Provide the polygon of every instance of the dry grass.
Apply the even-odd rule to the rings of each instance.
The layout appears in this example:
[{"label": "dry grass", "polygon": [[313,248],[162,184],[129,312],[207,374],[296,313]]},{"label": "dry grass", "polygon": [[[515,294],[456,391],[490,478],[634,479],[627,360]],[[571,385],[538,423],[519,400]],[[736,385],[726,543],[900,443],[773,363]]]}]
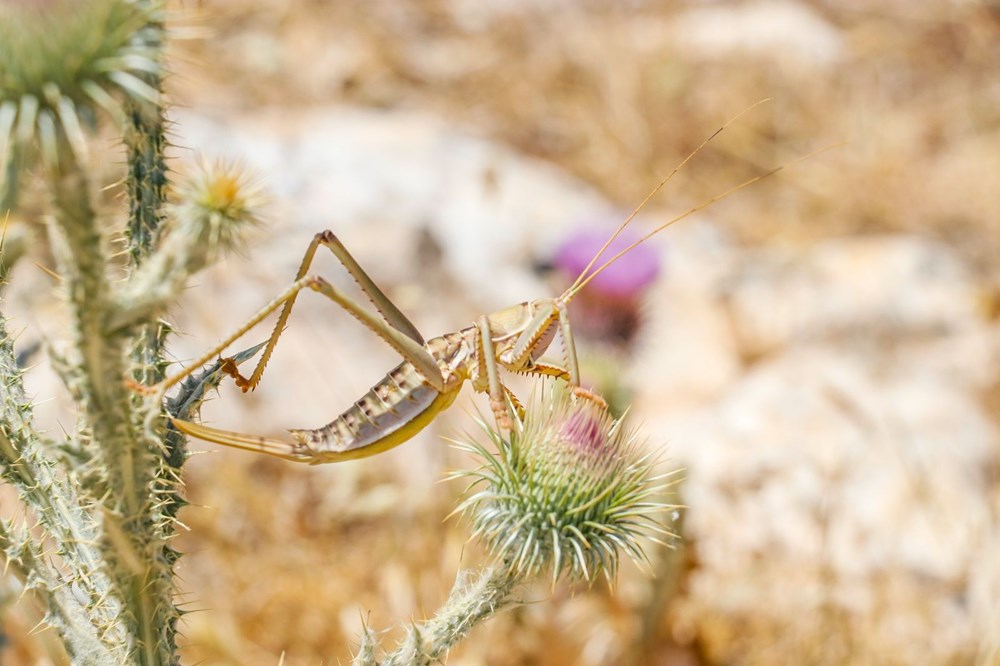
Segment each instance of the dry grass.
[{"label": "dry grass", "polygon": [[672,196],[699,202],[751,173],[823,145],[843,141],[847,144],[800,174],[741,197],[738,214],[723,216],[747,239],[800,238],[899,229],[940,235],[985,261],[997,249],[997,200],[987,176],[1000,168],[1000,91],[996,85],[1000,18],[987,4],[955,2],[915,7],[910,3],[803,3],[829,24],[840,41],[815,55],[807,55],[801,40],[822,41],[823,34],[744,48],[708,47],[677,27],[679,16],[701,5],[665,7],[659,3],[542,3],[559,9],[480,12],[490,18],[460,20],[448,7],[477,3],[407,2],[278,3],[264,0],[248,10],[242,2],[215,5],[208,20],[218,37],[195,46],[184,74],[198,87],[210,85],[213,99],[229,106],[292,105],[337,102],[431,110],[558,164],[595,184],[624,206],[635,203],[721,120],[764,96],[776,98],[772,107],[742,120],[723,147],[709,147],[696,167],[681,175]]}]

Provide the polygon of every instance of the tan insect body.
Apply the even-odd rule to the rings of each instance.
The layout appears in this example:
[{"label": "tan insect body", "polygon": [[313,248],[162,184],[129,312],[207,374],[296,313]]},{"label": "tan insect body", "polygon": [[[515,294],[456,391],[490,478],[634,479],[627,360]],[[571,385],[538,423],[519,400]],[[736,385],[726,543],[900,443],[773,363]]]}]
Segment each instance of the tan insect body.
[{"label": "tan insect body", "polygon": [[[467,380],[476,391],[487,393],[499,426],[510,429],[512,422],[508,404],[520,412],[521,406],[503,382],[499,371],[557,377],[567,382],[578,396],[604,403],[599,397],[582,388],[568,311],[570,302],[593,278],[627,252],[673,224],[742,189],[783,169],[786,164],[750,179],[656,227],[594,269],[594,265],[645,204],[707,143],[744,113],[767,100],[760,101],[720,127],[663,179],[611,236],[570,287],[561,296],[521,303],[479,318],[467,328],[425,341],[419,332],[374,283],[330,230],[316,235],[305,254],[294,283],[229,337],[190,365],[188,369],[145,391],[162,395],[170,386],[211,360],[274,311],[282,309],[259,362],[249,378],[241,376],[234,362],[224,358],[223,367],[245,392],[256,387],[300,291],[308,289],[321,293],[340,305],[393,347],[405,359],[356,402],[323,428],[291,430],[294,442],[222,430],[178,419],[171,422],[184,433],[211,442],[313,464],[362,458],[396,447],[430,424],[439,412],[450,406]],[[320,245],[327,247],[347,269],[378,311],[376,315],[320,277],[307,275],[316,252]],[[539,361],[559,330],[566,354],[564,367]]]}]

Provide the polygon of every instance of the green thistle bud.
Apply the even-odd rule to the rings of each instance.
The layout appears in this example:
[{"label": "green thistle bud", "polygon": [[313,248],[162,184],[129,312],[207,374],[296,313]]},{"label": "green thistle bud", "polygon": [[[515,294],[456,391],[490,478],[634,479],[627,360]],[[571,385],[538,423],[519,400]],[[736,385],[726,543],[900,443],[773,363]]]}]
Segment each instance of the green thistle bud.
[{"label": "green thistle bud", "polygon": [[659,500],[669,485],[665,476],[654,476],[654,455],[644,453],[635,433],[590,400],[576,399],[546,389],[539,404],[507,435],[479,421],[498,451],[494,454],[478,443],[459,443],[459,447],[476,455],[483,463],[479,469],[455,475],[475,478],[459,510],[471,515],[475,535],[482,538],[493,555],[514,575],[526,579],[549,569],[554,583],[562,573],[592,583],[601,573],[610,581],[615,576],[621,553],[640,563],[647,561],[640,540],[671,535],[663,523],[668,506]]},{"label": "green thistle bud", "polygon": [[123,119],[124,113],[116,97],[123,96],[152,104],[159,104],[158,92],[142,79],[145,75],[159,73],[160,67],[153,49],[146,45],[141,32],[148,27],[150,16],[135,4],[119,0],[53,0],[45,3],[0,2],[0,158],[5,159],[11,147],[38,140],[43,158],[50,164],[57,165],[64,146],[68,146],[79,160],[86,154],[84,127],[94,127],[101,110]]},{"label": "green thistle bud", "polygon": [[181,184],[177,191],[176,202],[167,209],[171,225],[156,249],[137,271],[122,292],[119,309],[107,323],[107,332],[120,331],[159,316],[172,300],[178,296],[190,276],[206,267],[224,251],[239,246],[244,229],[260,224],[259,211],[263,204],[260,190],[239,165],[220,163],[212,165],[202,165]]},{"label": "green thistle bud", "polygon": [[177,187],[176,203],[170,207],[168,216],[176,222],[177,227],[173,234],[185,235],[194,241],[192,248],[196,254],[203,254],[197,260],[198,266],[193,270],[199,270],[215,258],[219,250],[233,249],[242,240],[245,227],[260,225],[259,212],[264,203],[260,188],[242,166],[235,163],[217,162],[212,164],[202,164]]}]

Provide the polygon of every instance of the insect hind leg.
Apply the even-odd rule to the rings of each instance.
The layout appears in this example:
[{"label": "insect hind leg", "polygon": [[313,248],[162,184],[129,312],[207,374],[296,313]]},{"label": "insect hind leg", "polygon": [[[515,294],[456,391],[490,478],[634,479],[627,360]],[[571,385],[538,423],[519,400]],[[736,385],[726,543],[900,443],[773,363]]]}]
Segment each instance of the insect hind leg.
[{"label": "insect hind leg", "polygon": [[[295,277],[296,281],[302,280],[308,273],[320,245],[328,248],[354,279],[381,315],[386,324],[422,345],[424,341],[418,330],[373,281],[331,230],[325,230],[316,234],[306,250]],[[230,373],[239,388],[244,392],[253,391],[261,381],[264,371],[279,338],[284,331],[297,297],[297,292],[286,301],[260,358],[249,378],[245,378],[237,371]]]},{"label": "insect hind leg", "polygon": [[[177,374],[154,386],[141,386],[128,382],[133,389],[145,394],[161,394],[205,364],[213,360],[229,346],[276,310],[281,309],[276,325],[266,343],[261,358],[248,378],[241,374],[232,358],[221,359],[222,371],[232,377],[243,392],[253,390],[260,382],[265,368],[281,335],[284,331],[298,293],[306,287],[323,293],[347,310],[397,350],[419,370],[436,388],[442,384],[440,369],[423,346],[423,339],[415,327],[375,284],[332,232],[328,230],[315,234],[304,255],[294,281],[291,285],[232,334]],[[378,311],[381,317],[372,315],[320,278],[306,276],[320,244],[327,247],[346,268]]]}]

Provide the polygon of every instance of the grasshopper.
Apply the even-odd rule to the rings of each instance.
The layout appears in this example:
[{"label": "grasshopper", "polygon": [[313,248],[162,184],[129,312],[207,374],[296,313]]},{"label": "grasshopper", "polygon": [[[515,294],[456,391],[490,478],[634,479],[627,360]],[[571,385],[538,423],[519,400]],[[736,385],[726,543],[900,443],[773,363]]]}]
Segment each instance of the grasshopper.
[{"label": "grasshopper", "polygon": [[[501,370],[522,374],[555,377],[567,383],[575,395],[604,405],[601,398],[582,387],[568,308],[575,295],[620,257],[673,224],[785,168],[785,164],[750,179],[694,207],[655,228],[593,269],[603,254],[653,196],[711,140],[760,101],[719,127],[666,176],[619,226],[572,284],[560,296],[524,302],[478,318],[468,327],[427,340],[379,288],[331,231],[318,232],[307,248],[293,283],[228,337],[176,375],[142,391],[160,395],[183,378],[210,361],[280,307],[277,322],[250,377],[243,376],[232,359],[222,359],[221,366],[243,392],[255,390],[301,291],[310,290],[322,294],[346,310],[399,353],[404,360],[343,413],[322,428],[291,430],[294,442],[218,429],[174,418],[173,426],[191,436],[214,443],[312,464],[344,461],[371,456],[400,445],[431,423],[437,414],[451,405],[467,380],[477,392],[486,393],[499,427],[512,429],[511,409],[523,414],[523,407],[502,381]],[[328,249],[354,278],[377,312],[365,307],[320,276],[308,274],[312,262],[320,246]],[[565,366],[540,360],[559,331],[565,348]]]}]

